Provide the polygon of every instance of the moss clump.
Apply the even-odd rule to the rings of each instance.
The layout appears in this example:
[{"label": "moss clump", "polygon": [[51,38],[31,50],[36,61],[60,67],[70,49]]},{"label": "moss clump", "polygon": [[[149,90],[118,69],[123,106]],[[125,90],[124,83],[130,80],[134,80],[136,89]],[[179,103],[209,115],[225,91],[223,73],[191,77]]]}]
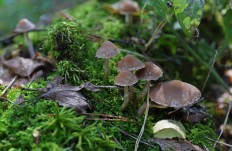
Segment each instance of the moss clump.
[{"label": "moss clump", "polygon": [[76,23],[72,21],[64,20],[58,20],[51,28],[48,33],[47,38],[44,45],[44,50],[46,51],[50,51],[53,56],[58,60],[63,60],[64,58],[78,63],[81,64],[83,61],[83,55],[88,52],[88,41],[86,37],[85,33],[82,27]]},{"label": "moss clump", "polygon": [[198,124],[196,124],[191,128],[190,133],[187,137],[193,144],[197,144],[204,148],[206,147],[208,150],[213,151],[214,149],[214,142],[213,142],[210,140],[206,138],[212,138],[210,139],[216,140],[217,138],[217,136],[213,129],[206,125]]},{"label": "moss clump", "polygon": [[84,75],[84,70],[81,70],[74,62],[70,61],[62,60],[64,61],[61,61],[56,64],[57,68],[58,75],[62,76],[63,77],[64,77],[66,82],[69,82],[73,84],[80,84],[80,80],[83,80],[85,76]]}]

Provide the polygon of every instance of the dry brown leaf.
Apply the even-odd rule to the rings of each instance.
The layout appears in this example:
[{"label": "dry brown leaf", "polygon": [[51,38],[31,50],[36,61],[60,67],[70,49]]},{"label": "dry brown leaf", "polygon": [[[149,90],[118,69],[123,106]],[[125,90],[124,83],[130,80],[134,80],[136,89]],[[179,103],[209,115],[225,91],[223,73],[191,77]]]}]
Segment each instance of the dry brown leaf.
[{"label": "dry brown leaf", "polygon": [[75,108],[79,113],[85,113],[90,109],[90,105],[87,102],[87,100],[79,91],[84,88],[90,91],[96,92],[96,91],[100,90],[94,86],[94,85],[90,83],[86,83],[79,86],[65,85],[61,84],[64,78],[60,77],[56,77],[48,84],[47,88],[47,92],[42,94],[41,97],[48,99],[57,101],[59,104],[59,105],[71,108]]},{"label": "dry brown leaf", "polygon": [[15,74],[20,76],[21,77],[28,77],[36,70],[44,66],[44,63],[39,62],[34,60],[20,57],[17,57],[6,61],[4,61],[4,65],[8,68]]},{"label": "dry brown leaf", "polygon": [[191,144],[191,143],[187,141],[181,140],[169,139],[171,140],[165,139],[160,139],[156,138],[158,139],[153,139],[152,142],[154,142],[154,143],[159,145],[162,151],[164,150],[164,151],[168,150],[183,151],[205,151],[198,146],[193,144]]},{"label": "dry brown leaf", "polygon": [[86,98],[79,92],[74,91],[66,89],[66,90],[61,91],[61,89],[58,88],[52,89],[46,93],[42,94],[42,97],[52,100],[58,101],[59,105],[70,108],[74,108],[80,113],[85,113],[90,109],[90,105],[86,102]]}]

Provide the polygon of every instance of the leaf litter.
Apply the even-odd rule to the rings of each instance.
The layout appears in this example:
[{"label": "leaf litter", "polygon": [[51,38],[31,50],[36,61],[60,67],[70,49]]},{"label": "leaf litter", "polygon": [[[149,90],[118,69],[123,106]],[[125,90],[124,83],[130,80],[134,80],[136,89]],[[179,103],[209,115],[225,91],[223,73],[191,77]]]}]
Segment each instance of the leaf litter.
[{"label": "leaf litter", "polygon": [[45,57],[39,54],[34,58],[32,59],[20,57],[16,57],[8,60],[3,60],[2,62],[4,66],[6,68],[2,74],[0,76],[0,84],[4,85],[8,85],[15,76],[19,76],[18,77],[14,83],[13,85],[16,86],[21,86],[22,84],[26,84],[46,75],[49,71],[53,70],[54,68],[53,64]]},{"label": "leaf litter", "polygon": [[[25,90],[37,91],[43,93],[39,96],[42,98],[48,99],[50,100],[57,101],[59,105],[65,107],[69,108],[73,108],[75,109],[77,113],[83,114],[87,112],[87,111],[91,109],[91,105],[89,104],[87,99],[83,96],[81,92],[79,91],[83,89],[83,88],[89,91],[96,92],[101,90],[96,86],[90,83],[86,83],[82,84],[79,86],[75,86],[68,84],[62,84],[62,81],[65,79],[62,77],[57,77],[52,80],[52,81],[48,83],[46,88],[33,89],[27,88],[22,88]],[[19,97],[16,102],[18,104],[24,103],[26,101],[22,101],[22,96],[19,96]]]}]

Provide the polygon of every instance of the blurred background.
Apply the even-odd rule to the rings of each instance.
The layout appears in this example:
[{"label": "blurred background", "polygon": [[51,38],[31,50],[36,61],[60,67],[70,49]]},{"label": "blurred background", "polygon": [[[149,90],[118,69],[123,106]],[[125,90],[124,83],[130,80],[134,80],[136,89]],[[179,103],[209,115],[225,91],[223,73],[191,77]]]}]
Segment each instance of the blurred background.
[{"label": "blurred background", "polygon": [[0,0],[0,37],[2,37],[6,35],[12,31],[15,27],[18,21],[22,18],[27,18],[33,22],[38,24],[38,21],[42,22],[46,22],[53,13],[60,10],[76,5],[84,1],[85,0],[67,0],[69,1],[63,0]]}]

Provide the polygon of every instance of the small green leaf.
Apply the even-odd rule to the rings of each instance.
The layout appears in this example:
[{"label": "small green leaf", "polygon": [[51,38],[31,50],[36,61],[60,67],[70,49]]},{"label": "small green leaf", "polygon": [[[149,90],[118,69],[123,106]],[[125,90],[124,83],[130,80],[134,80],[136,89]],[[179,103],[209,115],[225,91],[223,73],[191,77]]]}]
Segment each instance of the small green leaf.
[{"label": "small green leaf", "polygon": [[203,13],[204,4],[203,0],[173,0],[174,9],[175,15],[182,28],[186,35],[193,35],[195,28],[197,28],[200,23],[201,18]]},{"label": "small green leaf", "polygon": [[223,26],[226,39],[228,44],[232,44],[232,27],[231,29],[232,25],[232,10],[228,10],[224,17],[223,18]]},{"label": "small green leaf", "polygon": [[185,139],[186,137],[185,131],[186,133],[186,131],[184,127],[180,122],[173,120],[160,120],[162,121],[158,121],[153,128],[154,137],[157,138],[177,138],[175,137]]}]

